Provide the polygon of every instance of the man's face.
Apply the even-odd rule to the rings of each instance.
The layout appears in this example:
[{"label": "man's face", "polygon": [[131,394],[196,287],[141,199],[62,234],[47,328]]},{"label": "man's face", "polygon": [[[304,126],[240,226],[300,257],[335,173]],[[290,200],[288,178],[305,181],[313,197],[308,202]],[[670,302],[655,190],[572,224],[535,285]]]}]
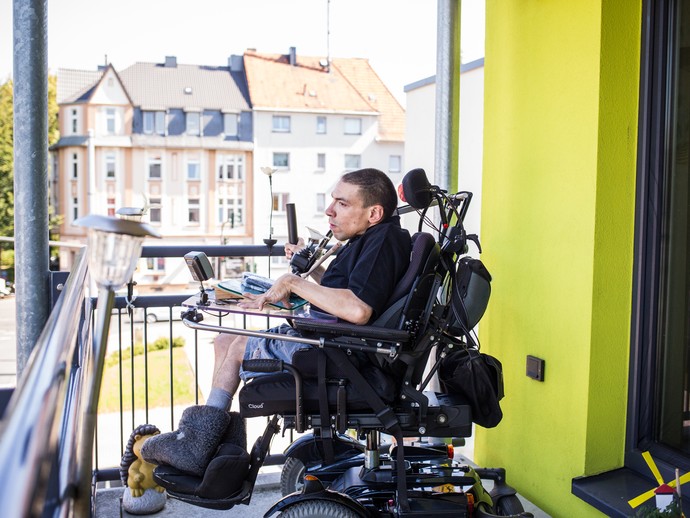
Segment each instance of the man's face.
[{"label": "man's face", "polygon": [[363,234],[372,224],[371,218],[372,212],[372,207],[364,208],[362,199],[360,195],[358,186],[341,181],[339,181],[332,193],[333,200],[324,213],[329,217],[329,226],[337,240],[342,241],[347,240],[357,235]]}]

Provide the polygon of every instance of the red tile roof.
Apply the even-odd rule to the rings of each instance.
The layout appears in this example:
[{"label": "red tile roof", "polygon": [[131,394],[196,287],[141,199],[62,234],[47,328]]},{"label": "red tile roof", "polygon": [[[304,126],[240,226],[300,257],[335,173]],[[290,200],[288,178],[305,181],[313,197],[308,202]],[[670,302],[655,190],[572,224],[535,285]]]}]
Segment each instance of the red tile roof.
[{"label": "red tile roof", "polygon": [[398,102],[371,67],[368,60],[359,58],[336,58],[331,61],[330,72],[319,64],[326,60],[322,57],[296,56],[296,65],[290,65],[288,55],[258,53],[252,50],[244,53],[244,63],[251,101],[254,108],[262,108],[310,111],[379,114],[379,139],[389,141],[404,141],[405,112]]}]

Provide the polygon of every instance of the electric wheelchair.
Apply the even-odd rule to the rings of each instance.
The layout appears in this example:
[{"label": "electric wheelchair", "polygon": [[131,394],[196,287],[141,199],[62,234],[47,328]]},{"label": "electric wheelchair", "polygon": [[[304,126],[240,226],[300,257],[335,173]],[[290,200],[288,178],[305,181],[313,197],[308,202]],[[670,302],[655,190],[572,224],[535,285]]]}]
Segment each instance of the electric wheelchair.
[{"label": "electric wheelchair", "polygon": [[[514,489],[507,485],[503,468],[477,468],[454,461],[452,441],[472,436],[473,410],[465,394],[431,389],[436,372],[452,351],[477,345],[471,332],[485,311],[490,292],[490,276],[477,260],[467,261],[468,242],[480,246],[476,235],[467,235],[463,223],[472,195],[468,191],[451,195],[428,183],[423,170],[412,170],[403,183],[405,200],[420,214],[419,231],[414,235],[410,266],[399,283],[384,314],[373,325],[359,326],[345,323],[304,320],[292,321],[305,337],[293,340],[313,345],[310,349],[296,353],[290,365],[277,360],[249,360],[244,363],[245,370],[268,373],[248,381],[239,392],[240,414],[242,418],[269,416],[266,429],[248,453],[233,437],[222,443],[203,477],[193,477],[161,464],[153,472],[158,483],[167,489],[170,496],[205,508],[222,509],[249,503],[257,474],[282,419],[282,427],[300,432],[311,430],[288,447],[281,480],[284,496],[265,516],[304,517],[331,516],[351,517],[466,516],[532,516],[524,511]],[[265,332],[230,329],[201,323],[202,301],[183,315],[184,323],[197,329],[265,337]],[[381,446],[381,434],[394,437],[390,448]],[[481,480],[492,480],[493,490],[485,491]],[[438,209],[438,219],[427,217],[431,207]],[[421,231],[425,224],[436,234]],[[418,442],[435,438],[435,443]]]}]

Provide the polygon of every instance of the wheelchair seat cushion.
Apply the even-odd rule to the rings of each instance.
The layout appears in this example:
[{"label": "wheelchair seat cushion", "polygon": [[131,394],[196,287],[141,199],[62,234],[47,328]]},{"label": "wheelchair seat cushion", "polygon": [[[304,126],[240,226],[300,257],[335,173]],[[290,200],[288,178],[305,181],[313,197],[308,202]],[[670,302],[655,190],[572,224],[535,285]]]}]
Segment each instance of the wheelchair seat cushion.
[{"label": "wheelchair seat cushion", "polygon": [[[294,414],[296,406],[295,383],[293,376],[287,372],[268,376],[257,377],[246,383],[239,394],[240,413],[244,418],[277,414],[284,415]],[[372,365],[363,366],[362,372],[383,401],[389,403],[393,401],[397,390],[395,380],[391,377]],[[318,380],[315,378],[305,378],[303,382],[303,399],[304,411],[308,413],[319,413]],[[345,382],[347,412],[370,410],[367,399],[357,392],[355,387]],[[333,411],[337,411],[337,396],[340,385],[337,381],[327,382],[327,394],[329,406]]]}]

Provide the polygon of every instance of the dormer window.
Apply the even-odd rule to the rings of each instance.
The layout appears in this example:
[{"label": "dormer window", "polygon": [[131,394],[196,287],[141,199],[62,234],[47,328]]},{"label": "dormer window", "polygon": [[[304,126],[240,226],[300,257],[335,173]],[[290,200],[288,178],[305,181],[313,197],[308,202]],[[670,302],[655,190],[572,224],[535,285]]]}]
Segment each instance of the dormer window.
[{"label": "dormer window", "polygon": [[200,135],[200,112],[186,112],[186,132],[188,135],[192,135],[196,136]]},{"label": "dormer window", "polygon": [[165,135],[165,111],[143,111],[143,132],[146,134],[152,134]]},{"label": "dormer window", "polygon": [[238,131],[239,115],[234,113],[226,113],[223,115],[224,123],[224,131],[223,131],[226,136],[238,136]]}]

